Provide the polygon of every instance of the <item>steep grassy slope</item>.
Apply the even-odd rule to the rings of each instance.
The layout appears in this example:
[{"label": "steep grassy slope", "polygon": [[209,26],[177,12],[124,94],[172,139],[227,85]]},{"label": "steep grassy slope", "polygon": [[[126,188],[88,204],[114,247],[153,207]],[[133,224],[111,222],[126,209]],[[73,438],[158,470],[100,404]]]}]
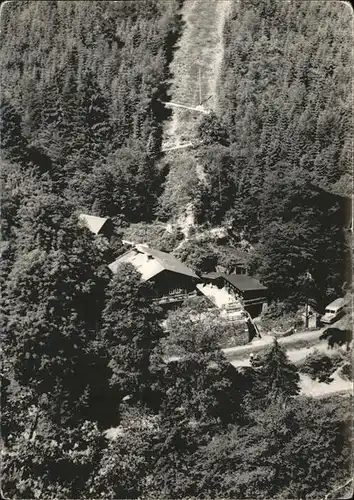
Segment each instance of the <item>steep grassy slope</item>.
[{"label": "steep grassy slope", "polygon": [[[171,102],[194,107],[200,104],[200,96],[203,106],[210,110],[215,110],[217,106],[217,95],[216,90],[223,58],[224,49],[222,36],[225,22],[231,9],[231,1],[227,0],[218,2],[197,0],[187,0],[182,6],[183,31],[170,67],[172,78],[169,93]],[[204,182],[205,178],[202,166],[198,160],[197,152],[192,148],[170,152],[166,154],[166,161],[170,169],[161,203],[167,215],[177,217],[185,232],[194,224],[193,200],[198,181]],[[173,108],[171,119],[165,123],[163,139],[163,147],[167,147],[186,143],[196,138],[198,125],[203,114],[185,109]]]},{"label": "steep grassy slope", "polygon": [[[222,35],[225,22],[230,11],[232,2],[230,0],[218,1],[187,0],[183,6],[182,13],[184,25],[182,35],[177,45],[177,49],[170,67],[172,78],[170,93],[171,101],[193,107],[199,104],[200,92],[202,102],[210,109],[215,109],[217,103],[216,91],[219,74],[223,59],[224,49]],[[171,123],[165,128],[166,135],[172,142],[184,138],[188,140],[195,134],[195,123],[200,115],[196,112],[174,108]]]}]

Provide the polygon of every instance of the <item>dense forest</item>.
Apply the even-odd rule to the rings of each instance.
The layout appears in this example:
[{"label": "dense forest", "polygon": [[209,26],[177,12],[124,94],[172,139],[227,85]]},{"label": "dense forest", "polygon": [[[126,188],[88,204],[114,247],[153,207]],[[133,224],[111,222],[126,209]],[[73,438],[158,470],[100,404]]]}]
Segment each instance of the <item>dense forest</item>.
[{"label": "dense forest", "polygon": [[4,45],[2,49],[2,128],[4,155],[9,161],[23,164],[28,171],[31,165],[36,174],[50,178],[54,190],[70,199],[75,199],[78,206],[94,212],[98,215],[115,216],[133,221],[151,219],[160,189],[162,180],[156,165],[161,141],[161,115],[164,107],[156,100],[165,95],[172,47],[179,28],[178,3],[146,2],[139,6],[133,2],[22,2],[5,9],[2,17]]},{"label": "dense forest", "polygon": [[[171,334],[162,329],[150,286],[127,264],[112,279],[107,266],[122,250],[121,231],[132,223],[161,224],[177,214],[165,204],[164,185],[168,168],[161,150],[163,126],[168,114],[159,101],[168,95],[170,77],[169,66],[183,25],[179,11],[183,1],[148,0],[144,2],[85,2],[45,0],[8,3],[2,11],[1,86],[2,335],[1,400],[2,493],[9,498],[320,498],[346,483],[351,463],[349,435],[351,405],[347,398],[314,399],[300,394],[299,371],[276,340],[257,365],[241,373],[232,367],[220,349],[217,332],[189,319],[198,304],[185,304]],[[225,54],[219,90],[219,109],[199,122],[199,136],[204,144],[194,152],[209,182],[184,189],[194,202],[198,225],[205,227],[224,224],[250,242],[250,268],[269,288],[276,312],[294,310],[310,299],[321,305],[348,287],[348,236],[346,231],[352,132],[350,78],[352,59],[350,46],[351,14],[346,4],[339,2],[294,2],[244,0],[236,3],[224,31]],[[112,217],[116,234],[109,244],[78,223],[78,212]],[[206,271],[218,261],[210,248],[201,248],[192,240],[179,256]],[[184,358],[167,363],[164,353],[177,344]],[[180,236],[162,239],[169,251],[175,250]]]}]

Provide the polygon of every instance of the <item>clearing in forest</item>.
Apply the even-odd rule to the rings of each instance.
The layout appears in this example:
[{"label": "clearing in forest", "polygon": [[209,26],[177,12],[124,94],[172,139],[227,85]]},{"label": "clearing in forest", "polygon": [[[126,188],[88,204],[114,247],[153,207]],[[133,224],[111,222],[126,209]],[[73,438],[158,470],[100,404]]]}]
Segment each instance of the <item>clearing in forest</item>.
[{"label": "clearing in forest", "polygon": [[[217,105],[216,98],[216,89],[223,57],[223,30],[226,18],[231,10],[231,0],[186,0],[182,8],[183,26],[183,32],[178,44],[170,69],[173,76],[171,83],[170,96],[171,102],[193,107],[199,105],[201,96],[201,104],[211,110],[215,110]],[[195,136],[197,120],[203,115],[201,113],[174,107],[172,111],[172,116],[165,128],[165,142],[172,145],[177,144],[183,140],[189,141]]]},{"label": "clearing in forest", "polygon": [[[217,87],[224,54],[223,33],[225,22],[231,10],[232,0],[185,0],[181,11],[183,22],[182,35],[177,45],[173,60],[170,66],[172,77],[169,94],[170,103],[193,107],[202,105],[203,109],[217,111]],[[196,181],[207,182],[203,168],[199,163],[193,148],[189,147],[196,137],[199,120],[204,116],[201,112],[170,106],[172,113],[171,118],[165,123],[162,150],[169,150],[166,154],[166,158],[171,167],[167,180],[163,197],[169,205],[172,199],[176,200],[172,215],[177,217],[177,223],[186,237],[194,224],[193,187]]]}]

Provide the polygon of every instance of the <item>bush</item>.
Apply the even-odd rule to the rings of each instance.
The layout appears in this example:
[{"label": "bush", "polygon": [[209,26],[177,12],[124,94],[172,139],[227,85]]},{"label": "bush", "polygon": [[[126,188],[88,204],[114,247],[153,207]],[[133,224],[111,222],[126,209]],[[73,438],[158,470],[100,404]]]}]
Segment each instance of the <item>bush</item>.
[{"label": "bush", "polygon": [[207,297],[203,296],[198,296],[196,297],[187,297],[184,301],[180,309],[187,311],[192,314],[202,314],[208,312],[212,308],[215,310],[213,305]]},{"label": "bush", "polygon": [[158,239],[152,241],[151,246],[159,250],[164,252],[171,253],[178,245],[181,240],[183,240],[183,233],[179,231],[175,231],[172,233],[166,232]]},{"label": "bush", "polygon": [[239,346],[248,344],[249,339],[249,335],[247,326],[245,322],[228,322],[221,322],[218,326],[220,337],[220,347],[224,349],[227,348]]},{"label": "bush", "polygon": [[217,263],[217,256],[211,244],[204,243],[202,246],[197,240],[191,240],[187,241],[185,245],[174,253],[175,257],[179,259],[184,262],[193,269],[200,273],[206,273],[214,271],[216,267]]},{"label": "bush", "polygon": [[172,232],[167,232],[165,224],[157,223],[150,224],[140,223],[132,224],[123,231],[123,238],[137,244],[145,243],[155,249],[169,253],[170,253],[177,247],[179,242],[183,239],[183,235],[181,231],[177,229]]},{"label": "bush", "polygon": [[162,237],[166,231],[166,225],[157,223],[152,224],[140,223],[135,223],[124,229],[123,234],[123,238],[127,240],[131,241],[135,243],[144,243],[148,242],[152,239],[154,240]]},{"label": "bush", "polygon": [[323,382],[330,383],[331,379],[330,377],[342,362],[342,358],[339,353],[332,356],[329,356],[320,352],[316,349],[311,353],[309,354],[299,366],[299,371],[310,376],[312,380],[318,379],[319,382]]},{"label": "bush", "polygon": [[339,372],[339,376],[344,379],[347,380],[353,380],[353,368],[351,363],[345,363],[341,368]]},{"label": "bush", "polygon": [[169,312],[165,325],[168,334],[165,338],[161,340],[161,346],[166,356],[178,356],[183,355],[183,348],[181,351],[181,345],[190,345],[190,352],[201,350],[206,352],[218,349],[233,347],[246,344],[248,341],[248,331],[245,322],[239,323],[227,321],[220,317],[220,310],[212,306],[209,300],[204,297],[199,297],[191,299],[187,299],[179,309]]},{"label": "bush", "polygon": [[286,312],[286,306],[281,302],[275,302],[277,303],[272,303],[265,313],[262,314],[261,318],[261,322],[262,328],[266,331],[285,331],[292,327],[298,328],[302,327],[304,323],[302,318],[298,312]]}]

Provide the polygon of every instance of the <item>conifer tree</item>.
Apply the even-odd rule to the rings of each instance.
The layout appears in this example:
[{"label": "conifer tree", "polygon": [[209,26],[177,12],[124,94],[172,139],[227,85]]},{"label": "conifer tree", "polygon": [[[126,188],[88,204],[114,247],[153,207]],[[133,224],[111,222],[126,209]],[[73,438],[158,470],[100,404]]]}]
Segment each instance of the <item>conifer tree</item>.
[{"label": "conifer tree", "polygon": [[3,99],[0,105],[0,124],[1,146],[4,156],[8,160],[16,163],[25,163],[27,155],[27,142],[23,135],[22,126],[22,118],[9,101]]},{"label": "conifer tree", "polygon": [[219,117],[214,113],[212,113],[204,116],[198,127],[198,133],[204,144],[208,145],[219,144],[223,146],[228,146],[229,144],[227,129],[226,128]]},{"label": "conifer tree", "polygon": [[142,281],[140,275],[131,264],[122,264],[118,269],[116,275],[112,278],[107,291],[107,300],[102,316],[101,341],[108,353],[110,359],[109,363],[112,373],[109,384],[118,388],[122,396],[131,395],[138,399],[145,400],[150,391],[150,386],[153,380],[152,367],[152,361],[154,352],[162,335],[162,331],[158,321],[157,311],[152,302],[153,293],[149,284]]},{"label": "conifer tree", "polygon": [[64,119],[61,94],[62,82],[62,76],[57,70],[50,81],[44,86],[43,93],[43,119],[42,126],[37,132],[35,136],[38,144],[53,160],[57,165],[61,165],[68,153],[68,146],[63,132],[62,125]]},{"label": "conifer tree", "polygon": [[78,93],[77,112],[82,118],[82,127],[84,127],[83,143],[80,153],[84,155],[88,160],[94,161],[101,160],[108,153],[112,132],[111,128],[107,102],[98,84],[97,80],[91,71],[89,69],[81,75],[80,84],[78,88]]},{"label": "conifer tree", "polygon": [[255,395],[270,400],[275,399],[286,400],[296,395],[300,392],[300,388],[299,384],[300,378],[296,367],[289,360],[285,350],[274,337],[273,346],[261,357],[260,366],[257,371],[256,378],[256,384]]}]

